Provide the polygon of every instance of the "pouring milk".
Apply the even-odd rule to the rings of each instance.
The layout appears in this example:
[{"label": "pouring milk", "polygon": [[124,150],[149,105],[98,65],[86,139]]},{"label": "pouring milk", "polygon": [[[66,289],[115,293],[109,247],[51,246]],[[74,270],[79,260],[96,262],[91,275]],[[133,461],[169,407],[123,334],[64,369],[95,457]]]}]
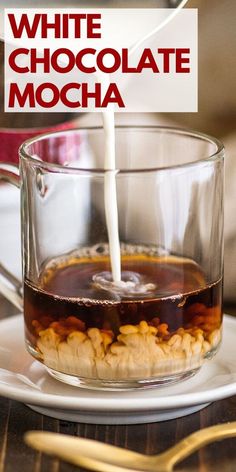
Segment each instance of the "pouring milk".
[{"label": "pouring milk", "polygon": [[[119,236],[119,229],[116,184],[116,169],[115,146],[115,112],[111,109],[108,111],[102,111],[103,124],[105,135],[105,150],[104,169],[106,170],[104,184],[104,199],[106,220],[110,253],[110,258],[113,283],[112,285],[124,285],[124,289],[128,282],[121,282],[122,277],[121,270],[121,256]],[[169,22],[176,14],[179,9],[185,4],[187,0],[183,0],[178,6],[164,21],[129,48],[129,57],[133,54],[143,42],[150,38]],[[103,88],[109,80],[109,76],[101,73],[100,78]],[[139,284],[137,285],[138,281],[131,283],[133,289],[138,287],[143,290],[144,287]]]}]

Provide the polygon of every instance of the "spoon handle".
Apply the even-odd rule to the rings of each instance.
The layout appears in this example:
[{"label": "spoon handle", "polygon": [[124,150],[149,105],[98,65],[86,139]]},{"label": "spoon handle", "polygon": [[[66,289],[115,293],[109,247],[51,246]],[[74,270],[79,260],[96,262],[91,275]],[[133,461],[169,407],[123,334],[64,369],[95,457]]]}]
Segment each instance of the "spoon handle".
[{"label": "spoon handle", "polygon": [[163,453],[156,456],[158,463],[161,459],[165,463],[167,470],[171,471],[174,465],[182,460],[200,448],[215,441],[221,440],[227,438],[236,436],[236,422],[231,422],[227,423],[221,424],[218,425],[202,429],[190,435]]}]

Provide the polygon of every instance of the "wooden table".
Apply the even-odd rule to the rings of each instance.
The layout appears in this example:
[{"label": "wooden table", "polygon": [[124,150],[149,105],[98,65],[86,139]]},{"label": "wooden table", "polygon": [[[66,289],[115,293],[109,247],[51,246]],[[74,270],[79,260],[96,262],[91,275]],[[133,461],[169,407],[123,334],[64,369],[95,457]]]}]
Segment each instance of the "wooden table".
[{"label": "wooden table", "polygon": [[[197,429],[224,422],[236,420],[236,397],[214,403],[198,413],[182,418],[165,422],[139,425],[121,426],[107,426],[79,424],[55,420],[32,411],[23,404],[0,397],[0,472],[71,472],[84,470],[37,453],[26,446],[23,441],[23,435],[25,431],[35,429],[59,432],[72,435],[95,439],[149,454],[161,452]],[[204,448],[177,466],[175,471],[190,472],[236,472],[236,439],[228,439]],[[6,302],[0,299],[0,319],[14,313],[14,309]],[[232,313],[231,307],[228,312]]]}]

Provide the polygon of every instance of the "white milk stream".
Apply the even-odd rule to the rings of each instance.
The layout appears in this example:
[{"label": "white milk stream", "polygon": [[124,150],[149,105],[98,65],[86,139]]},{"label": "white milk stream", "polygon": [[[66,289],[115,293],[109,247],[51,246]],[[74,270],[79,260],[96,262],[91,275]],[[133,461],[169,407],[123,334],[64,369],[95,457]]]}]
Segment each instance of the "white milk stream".
[{"label": "white milk stream", "polygon": [[105,172],[104,183],[104,199],[106,220],[108,235],[110,255],[113,282],[118,283],[121,281],[121,259],[119,235],[118,212],[117,202],[116,179],[115,139],[115,115],[114,111],[104,111],[102,114],[103,120],[103,124],[105,135],[105,150],[104,169],[110,169]]},{"label": "white milk stream", "polygon": [[[110,257],[113,283],[120,285],[121,279],[121,256],[119,236],[119,230],[116,183],[116,167],[115,144],[115,112],[111,110],[102,112],[103,124],[105,135],[105,149],[104,170],[109,169],[105,172],[104,189],[104,199],[106,220],[110,253]],[[166,20],[159,25],[153,30],[136,42],[133,46],[129,48],[129,56],[131,56],[138,48],[141,44],[151,37],[161,28],[167,24],[176,14],[180,6],[175,9],[173,13],[167,17]],[[110,79],[107,75],[99,74],[102,86],[106,86]]]}]

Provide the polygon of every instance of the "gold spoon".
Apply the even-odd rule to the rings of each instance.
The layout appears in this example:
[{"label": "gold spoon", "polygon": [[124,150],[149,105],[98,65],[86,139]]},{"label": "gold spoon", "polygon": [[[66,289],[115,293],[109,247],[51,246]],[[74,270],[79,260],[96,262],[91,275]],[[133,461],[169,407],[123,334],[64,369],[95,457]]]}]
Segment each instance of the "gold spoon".
[{"label": "gold spoon", "polygon": [[230,437],[236,436],[236,421],[206,428],[195,432],[161,454],[148,456],[96,441],[54,433],[37,431],[30,431],[25,434],[24,439],[27,444],[32,447],[47,454],[56,456],[61,459],[81,467],[99,472],[172,472],[175,464],[183,459],[201,447],[210,443],[216,441]]}]

